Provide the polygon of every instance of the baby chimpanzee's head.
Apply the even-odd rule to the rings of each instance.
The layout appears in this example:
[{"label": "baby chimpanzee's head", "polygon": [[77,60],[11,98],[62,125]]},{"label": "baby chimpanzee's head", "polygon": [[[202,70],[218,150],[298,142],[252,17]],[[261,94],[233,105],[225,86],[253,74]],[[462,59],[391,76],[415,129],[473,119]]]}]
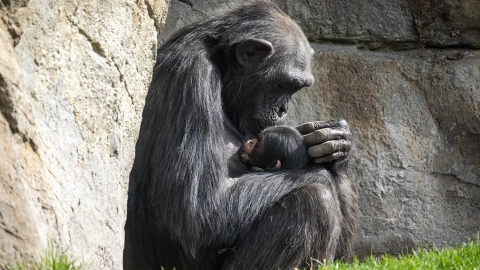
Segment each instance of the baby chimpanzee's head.
[{"label": "baby chimpanzee's head", "polygon": [[308,156],[306,147],[302,135],[294,128],[287,126],[275,126],[264,129],[255,139],[246,141],[243,146],[239,148],[239,154],[243,162],[250,166],[259,168],[268,171],[275,171],[281,169],[295,169],[302,168],[308,161]]}]

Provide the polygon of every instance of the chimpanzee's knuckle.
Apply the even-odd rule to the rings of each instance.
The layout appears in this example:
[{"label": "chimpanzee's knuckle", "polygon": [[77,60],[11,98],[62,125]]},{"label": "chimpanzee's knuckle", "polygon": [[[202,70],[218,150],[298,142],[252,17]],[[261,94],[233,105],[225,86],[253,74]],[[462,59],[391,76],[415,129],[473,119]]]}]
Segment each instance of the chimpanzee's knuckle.
[{"label": "chimpanzee's knuckle", "polygon": [[335,146],[335,150],[338,151],[343,151],[345,146],[341,140],[338,140]]},{"label": "chimpanzee's knuckle", "polygon": [[325,142],[325,151],[329,153],[327,154],[330,154],[336,151],[335,149],[338,147],[337,142],[336,140],[330,141]]},{"label": "chimpanzee's knuckle", "polygon": [[337,148],[338,150],[339,145],[338,140],[332,140],[334,141],[329,141],[325,143],[326,145],[326,150],[330,153],[335,152]]},{"label": "chimpanzee's knuckle", "polygon": [[342,138],[346,138],[351,135],[349,134],[351,133],[349,129],[347,128],[342,127],[338,129],[338,131],[341,135]]},{"label": "chimpanzee's knuckle", "polygon": [[332,129],[328,128],[324,128],[324,129],[319,130],[322,135],[322,139],[325,140],[331,139],[330,138],[332,133]]},{"label": "chimpanzee's knuckle", "polygon": [[346,120],[342,119],[341,118],[338,122],[340,126],[344,127],[349,128],[349,126]]},{"label": "chimpanzee's knuckle", "polygon": [[346,142],[345,140],[346,147],[347,145],[346,150],[350,151],[351,150],[353,145],[351,141],[347,140]]},{"label": "chimpanzee's knuckle", "polygon": [[340,150],[345,151],[349,151],[351,148],[351,142],[347,140],[341,140],[340,142],[339,140]]},{"label": "chimpanzee's knuckle", "polygon": [[336,129],[334,133],[335,133],[335,135],[333,139],[344,139],[346,137],[345,132],[341,129]]},{"label": "chimpanzee's knuckle", "polygon": [[315,130],[320,128],[321,126],[321,121],[316,121],[312,122],[312,128],[315,129]]},{"label": "chimpanzee's knuckle", "polygon": [[315,130],[315,122],[309,122],[305,124],[305,128],[308,129],[309,132],[311,132]]},{"label": "chimpanzee's knuckle", "polygon": [[313,132],[317,138],[323,138],[324,136],[324,130],[316,130]]}]

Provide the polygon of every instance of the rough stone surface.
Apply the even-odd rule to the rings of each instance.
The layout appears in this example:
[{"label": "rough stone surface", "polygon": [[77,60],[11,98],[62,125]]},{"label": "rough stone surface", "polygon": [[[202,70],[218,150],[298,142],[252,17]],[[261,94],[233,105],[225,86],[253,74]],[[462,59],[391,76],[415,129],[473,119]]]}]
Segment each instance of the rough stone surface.
[{"label": "rough stone surface", "polygon": [[[349,122],[353,131],[356,146],[354,158],[351,164],[351,172],[357,180],[361,213],[355,252],[360,256],[369,255],[371,249],[375,253],[398,253],[406,247],[425,246],[443,247],[448,243],[458,243],[475,237],[480,227],[480,51],[458,50],[454,51],[416,50],[405,52],[381,52],[361,51],[352,46],[338,45],[313,45],[316,52],[314,68],[316,82],[313,87],[296,94],[290,117],[292,125],[314,119],[344,118]],[[458,54],[465,56],[459,60],[448,60],[449,56]]]},{"label": "rough stone surface", "polygon": [[398,50],[416,48],[423,46],[445,47],[452,46],[463,46],[480,49],[480,6],[477,0],[375,0],[371,1],[357,0],[322,1],[310,0],[295,1],[285,0],[276,0],[276,2],[300,24],[312,42],[334,42],[362,44],[372,49],[377,49],[383,47],[392,48]]},{"label": "rough stone surface", "polygon": [[[355,251],[360,256],[369,255],[371,250],[375,253],[399,253],[407,247],[455,244],[475,237],[480,230],[480,51],[470,48],[478,48],[480,7],[476,1],[354,1],[300,1],[276,0],[278,4],[303,27],[316,52],[314,64],[315,83],[313,87],[301,91],[294,96],[289,123],[293,125],[308,121],[342,117],[350,123],[355,137],[355,156],[351,163],[351,172],[358,181],[361,214]],[[213,12],[217,8],[231,7],[237,2],[229,0],[198,0],[194,1],[171,1],[165,26],[158,31],[159,45],[180,28]],[[466,47],[454,49],[449,46]],[[422,46],[426,49],[415,49]]]},{"label": "rough stone surface", "polygon": [[[303,0],[299,1],[285,0],[273,0],[294,19],[299,23],[311,42],[320,43],[329,43],[352,44],[374,50],[383,49],[403,50],[424,47],[455,47],[480,48],[480,5],[477,0],[375,0],[371,1],[357,0],[320,1],[314,0]],[[159,31],[159,44],[179,28],[212,13],[219,8],[229,7],[241,3],[234,0],[206,0],[184,1],[175,0],[170,4],[166,27]]]},{"label": "rough stone surface", "polygon": [[[17,258],[22,251],[36,259],[51,238],[90,265],[92,269],[121,269],[127,186],[144,100],[156,54],[155,27],[159,28],[158,43],[162,42],[181,27],[225,7],[240,3],[232,0],[136,0],[77,1],[73,0],[0,1],[0,263]],[[359,255],[369,254],[372,247],[375,253],[397,253],[404,247],[458,243],[476,235],[480,227],[480,51],[471,48],[480,48],[480,7],[477,0],[314,1],[275,0],[304,28],[316,52],[314,68],[316,85],[295,95],[289,114],[291,124],[334,117],[347,119],[355,135],[356,153],[351,165],[352,173],[358,181],[361,213],[356,250]],[[427,49],[406,50],[423,46]]]},{"label": "rough stone surface", "polygon": [[121,269],[128,175],[133,161],[135,143],[141,119],[141,114],[156,55],[156,26],[163,25],[168,3],[162,0],[154,1],[113,0],[101,1],[51,0],[0,1],[0,257],[0,265],[9,260],[15,260],[23,253],[36,259],[51,239],[95,269]]}]

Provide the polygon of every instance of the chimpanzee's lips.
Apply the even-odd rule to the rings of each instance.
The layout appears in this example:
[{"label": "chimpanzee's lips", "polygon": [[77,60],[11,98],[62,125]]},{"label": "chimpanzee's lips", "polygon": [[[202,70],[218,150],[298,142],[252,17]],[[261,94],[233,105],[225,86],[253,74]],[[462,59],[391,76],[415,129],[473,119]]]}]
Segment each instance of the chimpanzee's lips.
[{"label": "chimpanzee's lips", "polygon": [[256,119],[256,123],[259,129],[259,131],[263,130],[268,127],[277,125],[279,121],[283,122],[288,111],[288,107],[290,99],[290,96],[283,96],[271,104],[270,109]]},{"label": "chimpanzee's lips", "polygon": [[282,118],[287,114],[289,102],[290,99],[288,98],[284,98],[282,99],[281,99],[277,102],[275,110],[274,109],[276,116],[277,114],[278,118]]},{"label": "chimpanzee's lips", "polygon": [[271,104],[271,108],[273,108],[273,114],[277,119],[282,118],[285,116],[288,110],[289,104],[291,98],[292,97],[288,95],[284,95],[279,98],[272,103]]}]

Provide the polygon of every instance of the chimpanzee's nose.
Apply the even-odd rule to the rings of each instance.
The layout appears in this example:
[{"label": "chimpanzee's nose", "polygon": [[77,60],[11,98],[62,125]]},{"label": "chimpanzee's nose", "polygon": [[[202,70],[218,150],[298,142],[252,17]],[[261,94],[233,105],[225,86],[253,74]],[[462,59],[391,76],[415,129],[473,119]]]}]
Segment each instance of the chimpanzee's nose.
[{"label": "chimpanzee's nose", "polygon": [[302,72],[300,73],[292,74],[287,81],[280,84],[279,85],[280,89],[294,93],[305,87],[309,87],[314,84],[314,79],[313,75],[309,72]]}]

